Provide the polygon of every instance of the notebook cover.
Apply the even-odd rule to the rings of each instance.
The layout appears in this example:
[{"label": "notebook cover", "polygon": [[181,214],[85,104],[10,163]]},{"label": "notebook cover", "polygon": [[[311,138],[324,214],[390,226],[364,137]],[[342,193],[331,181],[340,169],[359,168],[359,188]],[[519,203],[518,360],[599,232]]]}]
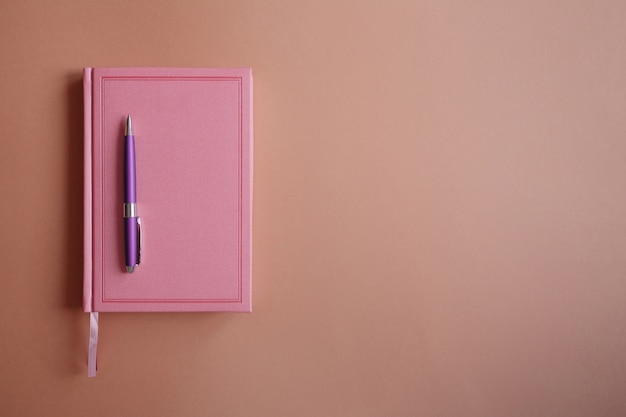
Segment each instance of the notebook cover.
[{"label": "notebook cover", "polygon": [[[251,311],[252,123],[252,78],[250,69],[130,68],[85,68],[84,73],[85,127],[84,311]],[[132,115],[136,154],[138,214],[142,223],[142,242],[141,263],[132,274],[126,272],[124,258],[122,208],[124,123],[128,114]]]}]

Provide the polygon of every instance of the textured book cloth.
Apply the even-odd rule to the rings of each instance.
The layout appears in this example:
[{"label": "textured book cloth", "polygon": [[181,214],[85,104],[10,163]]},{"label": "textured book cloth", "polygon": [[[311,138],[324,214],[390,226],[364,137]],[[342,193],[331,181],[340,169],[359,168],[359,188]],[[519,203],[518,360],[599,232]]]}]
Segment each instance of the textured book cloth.
[{"label": "textured book cloth", "polygon": [[[84,308],[86,312],[175,311],[251,311],[252,131],[252,78],[250,69],[146,68],[85,68],[84,73],[85,160],[84,251]],[[123,162],[124,124],[129,113],[132,117],[135,142],[136,168],[137,212],[141,219],[141,262],[133,273],[127,273],[124,260],[123,193]]]}]

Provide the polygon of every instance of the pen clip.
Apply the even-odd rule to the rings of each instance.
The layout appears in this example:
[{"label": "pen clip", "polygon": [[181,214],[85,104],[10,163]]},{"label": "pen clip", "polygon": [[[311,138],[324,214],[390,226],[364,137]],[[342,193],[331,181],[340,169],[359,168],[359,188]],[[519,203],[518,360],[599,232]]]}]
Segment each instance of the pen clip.
[{"label": "pen clip", "polygon": [[141,262],[141,258],[142,240],[141,221],[140,217],[137,217],[137,246],[137,264],[138,266]]}]

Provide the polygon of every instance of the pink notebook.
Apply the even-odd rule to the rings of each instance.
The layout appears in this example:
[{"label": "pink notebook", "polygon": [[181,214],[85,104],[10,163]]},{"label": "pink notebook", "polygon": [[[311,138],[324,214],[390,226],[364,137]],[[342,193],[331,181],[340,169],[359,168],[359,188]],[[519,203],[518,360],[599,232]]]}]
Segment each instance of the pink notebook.
[{"label": "pink notebook", "polygon": [[[84,72],[85,140],[84,311],[89,312],[172,311],[251,311],[252,116],[252,78],[250,69],[130,68],[86,68]],[[124,125],[128,114],[132,115],[136,157],[137,210],[141,220],[141,262],[132,274],[125,271],[122,213]]]}]

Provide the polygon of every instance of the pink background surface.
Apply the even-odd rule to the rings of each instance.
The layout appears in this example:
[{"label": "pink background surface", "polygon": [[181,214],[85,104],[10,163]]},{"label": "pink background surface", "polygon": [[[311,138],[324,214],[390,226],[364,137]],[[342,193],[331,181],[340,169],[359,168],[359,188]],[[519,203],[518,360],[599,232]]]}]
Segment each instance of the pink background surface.
[{"label": "pink background surface", "polygon": [[[5,416],[556,416],[622,416],[626,414],[626,195],[626,49],[626,3],[615,1],[329,1],[119,1],[77,2],[7,1],[0,6],[0,127],[1,253],[0,298],[0,415]],[[255,78],[255,191],[253,280],[253,313],[101,314],[98,377],[86,378],[88,316],[81,312],[82,233],[82,66],[252,66]]]}]

